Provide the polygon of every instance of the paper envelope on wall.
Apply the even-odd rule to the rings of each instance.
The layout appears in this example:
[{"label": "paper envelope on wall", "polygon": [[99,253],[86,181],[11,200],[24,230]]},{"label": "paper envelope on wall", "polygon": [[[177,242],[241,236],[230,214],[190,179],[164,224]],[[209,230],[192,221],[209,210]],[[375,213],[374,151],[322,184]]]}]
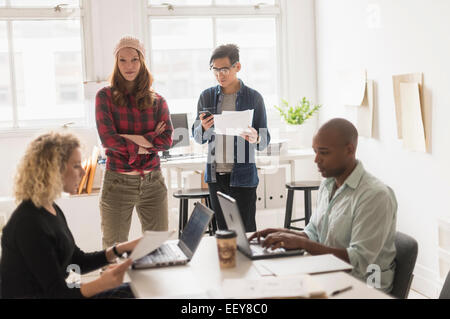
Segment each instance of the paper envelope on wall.
[{"label": "paper envelope on wall", "polygon": [[372,137],[373,127],[374,98],[374,84],[373,80],[367,80],[366,85],[365,93],[363,103],[362,101],[361,106],[356,108],[357,115],[357,119],[356,119],[359,135],[370,138]]},{"label": "paper envelope on wall", "polygon": [[404,147],[412,151],[417,151],[426,152],[426,146],[425,133],[423,121],[420,94],[419,83],[410,83],[402,82],[400,85],[400,96],[402,108],[401,112],[401,116],[403,144]]},{"label": "paper envelope on wall", "polygon": [[[419,92],[421,92],[423,85],[423,73],[411,73],[413,74],[393,75],[393,82],[394,98],[396,115],[397,123],[397,134],[399,139],[403,139],[402,126],[402,115],[403,109],[401,97],[400,84],[403,83],[419,83]],[[419,95],[422,96],[422,94]]]},{"label": "paper envelope on wall", "polygon": [[360,106],[363,102],[365,96],[366,88],[366,81],[367,75],[365,69],[347,69],[339,72],[340,92],[341,105],[352,106]]}]

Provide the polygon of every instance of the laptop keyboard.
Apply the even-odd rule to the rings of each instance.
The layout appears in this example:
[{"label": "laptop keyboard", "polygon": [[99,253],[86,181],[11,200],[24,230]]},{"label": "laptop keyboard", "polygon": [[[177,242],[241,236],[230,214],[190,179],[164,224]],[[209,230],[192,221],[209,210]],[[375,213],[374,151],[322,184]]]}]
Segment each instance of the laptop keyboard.
[{"label": "laptop keyboard", "polygon": [[273,248],[265,248],[259,245],[250,245],[252,251],[254,255],[262,255],[277,254],[285,252],[285,249],[283,248],[271,249]]},{"label": "laptop keyboard", "polygon": [[178,246],[179,245],[172,245],[164,244],[149,255],[147,256],[151,262],[156,263],[161,263],[179,260],[184,260],[187,258],[186,257]]}]

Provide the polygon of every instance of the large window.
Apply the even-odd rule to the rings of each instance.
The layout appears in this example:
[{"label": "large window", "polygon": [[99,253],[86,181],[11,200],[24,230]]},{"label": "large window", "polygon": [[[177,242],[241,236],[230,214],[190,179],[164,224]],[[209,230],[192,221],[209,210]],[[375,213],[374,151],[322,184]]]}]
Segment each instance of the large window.
[{"label": "large window", "polygon": [[51,0],[7,0],[0,3],[2,14],[0,18],[0,110],[1,114],[0,123],[1,128],[42,126],[63,124],[71,121],[84,122],[86,117],[82,90],[83,76],[82,29],[80,1],[76,0],[61,1]]},{"label": "large window", "polygon": [[177,0],[171,1],[149,0],[149,39],[151,70],[155,78],[154,88],[167,99],[171,113],[187,112],[194,115],[200,93],[206,88],[217,85],[215,78],[209,68],[209,59],[214,48],[220,44],[235,43],[240,47],[240,61],[242,65],[242,69],[238,76],[247,85],[257,90],[263,95],[268,112],[277,101],[279,93],[278,88],[279,70],[277,52],[277,20],[279,16],[279,8],[275,0],[268,1],[262,6],[261,1],[245,0]]}]

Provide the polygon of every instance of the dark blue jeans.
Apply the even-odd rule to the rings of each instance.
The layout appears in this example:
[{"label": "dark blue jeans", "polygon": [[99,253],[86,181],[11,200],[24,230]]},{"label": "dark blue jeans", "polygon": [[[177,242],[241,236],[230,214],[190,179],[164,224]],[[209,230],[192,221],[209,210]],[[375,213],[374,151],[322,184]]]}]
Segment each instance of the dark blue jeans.
[{"label": "dark blue jeans", "polygon": [[231,174],[227,174],[221,175],[217,172],[217,182],[208,184],[210,195],[212,208],[215,213],[217,224],[217,228],[220,230],[226,230],[227,228],[223,213],[217,196],[217,191],[219,191],[230,196],[235,199],[238,205],[240,213],[246,232],[252,232],[256,231],[256,222],[255,218],[256,210],[256,187],[230,187],[230,180]]}]

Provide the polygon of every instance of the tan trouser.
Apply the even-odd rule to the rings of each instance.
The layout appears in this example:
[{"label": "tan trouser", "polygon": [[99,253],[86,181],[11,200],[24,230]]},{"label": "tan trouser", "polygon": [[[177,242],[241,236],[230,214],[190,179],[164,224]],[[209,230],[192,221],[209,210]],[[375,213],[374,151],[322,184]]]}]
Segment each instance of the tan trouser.
[{"label": "tan trouser", "polygon": [[127,242],[131,223],[133,208],[135,207],[142,226],[142,231],[151,230],[168,231],[168,209],[167,188],[165,184],[164,178],[160,170],[153,171],[142,177],[138,175],[127,175],[107,170],[105,173],[101,195],[100,203],[101,221],[103,236],[102,244],[104,249],[111,247],[114,243]]}]

